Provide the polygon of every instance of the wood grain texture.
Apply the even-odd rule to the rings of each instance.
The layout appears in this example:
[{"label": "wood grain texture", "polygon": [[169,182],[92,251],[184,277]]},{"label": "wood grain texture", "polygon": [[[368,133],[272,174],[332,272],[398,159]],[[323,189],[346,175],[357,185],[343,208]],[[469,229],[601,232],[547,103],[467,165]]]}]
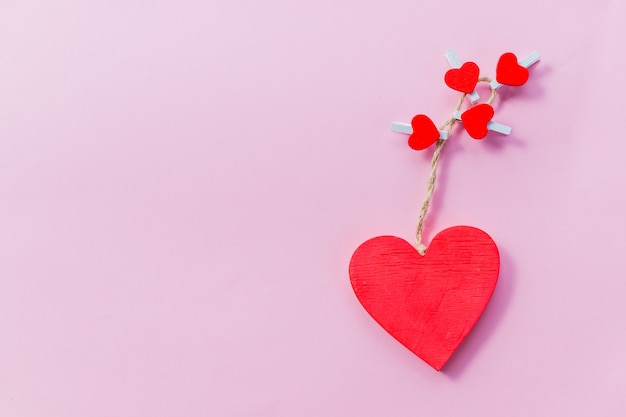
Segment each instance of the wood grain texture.
[{"label": "wood grain texture", "polygon": [[438,371],[442,368],[473,327],[485,308],[495,288],[499,271],[499,255],[497,247],[489,235],[477,228],[466,226],[455,226],[439,233],[432,241],[425,255],[421,256],[409,243],[400,238],[392,236],[379,236],[364,242],[353,254],[349,268],[351,284],[357,297],[367,312],[389,333],[401,343]]}]

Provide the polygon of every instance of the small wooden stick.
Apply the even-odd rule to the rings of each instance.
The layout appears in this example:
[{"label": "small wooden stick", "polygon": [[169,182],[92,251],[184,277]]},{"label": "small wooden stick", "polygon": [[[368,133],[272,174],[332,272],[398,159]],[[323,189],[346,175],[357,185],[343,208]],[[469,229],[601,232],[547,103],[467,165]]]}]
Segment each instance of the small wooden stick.
[{"label": "small wooden stick", "polygon": [[[518,64],[524,68],[528,68],[540,60],[540,54],[536,51],[532,51],[529,55],[522,59],[518,60]],[[494,80],[490,82],[490,86],[493,91],[504,85]]]}]

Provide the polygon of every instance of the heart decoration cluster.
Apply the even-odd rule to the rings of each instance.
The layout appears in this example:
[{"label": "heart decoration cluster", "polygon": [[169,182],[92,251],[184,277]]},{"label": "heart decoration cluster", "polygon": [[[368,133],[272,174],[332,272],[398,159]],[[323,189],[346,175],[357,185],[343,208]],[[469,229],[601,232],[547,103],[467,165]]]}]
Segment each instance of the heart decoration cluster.
[{"label": "heart decoration cluster", "polygon": [[[488,124],[494,116],[494,110],[489,102],[475,105],[462,113],[461,118],[465,129],[473,139],[484,139],[488,132]],[[514,53],[508,52],[501,55],[496,66],[496,81],[501,84],[512,86],[520,86],[526,83],[529,77],[529,70],[520,64]],[[480,70],[477,64],[471,61],[463,63],[459,68],[454,68],[447,71],[444,77],[445,84],[452,89],[467,94],[472,93],[479,81],[480,75]],[[412,133],[409,137],[409,145],[412,149],[419,150],[426,149],[440,139],[440,133],[433,121],[427,116],[423,114],[418,114],[411,120]]]},{"label": "heart decoration cluster", "polygon": [[[419,151],[437,142],[437,149],[433,154],[428,191],[420,212],[416,234],[417,248],[397,236],[380,236],[367,240],[358,247],[352,256],[349,267],[350,281],[355,294],[362,306],[377,323],[400,343],[438,371],[444,366],[480,318],[493,293],[498,279],[500,264],[499,251],[493,239],[482,230],[469,226],[456,226],[445,229],[435,236],[428,247],[422,244],[422,233],[425,217],[433,194],[440,152],[455,123],[460,120],[471,137],[482,140],[490,129],[508,135],[510,127],[492,121],[494,110],[491,104],[499,87],[503,85],[520,86],[526,83],[529,77],[528,67],[540,59],[536,51],[519,61],[513,53],[505,53],[498,60],[495,81],[488,77],[480,77],[479,66],[472,62],[460,63],[452,49],[446,55],[452,68],[444,76],[447,86],[464,94],[457,105],[454,115],[438,129],[429,117],[423,114],[416,115],[410,123],[392,122],[392,131],[409,134],[409,146]],[[492,92],[490,99],[485,103],[476,104],[479,98],[474,91],[477,83],[482,81],[489,82]],[[461,114],[460,109],[467,96],[472,105]]]}]

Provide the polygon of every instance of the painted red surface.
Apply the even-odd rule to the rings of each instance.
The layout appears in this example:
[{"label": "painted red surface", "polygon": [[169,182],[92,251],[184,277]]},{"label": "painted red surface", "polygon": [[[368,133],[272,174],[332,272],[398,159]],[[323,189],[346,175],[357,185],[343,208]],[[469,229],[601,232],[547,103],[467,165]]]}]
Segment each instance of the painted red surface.
[{"label": "painted red surface", "polygon": [[369,314],[391,335],[435,369],[440,370],[465,338],[479,318],[493,293],[499,273],[499,251],[489,235],[477,228],[466,226],[457,226],[446,229],[435,236],[423,257],[404,239],[392,236],[382,236],[371,239],[359,246],[352,256],[349,269],[351,284],[358,299]]},{"label": "painted red surface", "polygon": [[451,88],[458,91],[469,94],[474,90],[479,78],[479,67],[473,62],[467,62],[457,69],[451,69],[447,71],[444,77],[445,83]]},{"label": "painted red surface", "polygon": [[527,69],[520,65],[519,66],[518,60],[514,53],[504,53],[499,59],[496,69],[496,79],[499,83],[514,86],[520,86],[526,83],[529,77],[529,73]]},{"label": "painted red surface", "polygon": [[440,138],[440,134],[435,124],[428,116],[421,114],[414,116],[411,122],[413,133],[409,136],[408,143],[411,148],[417,150],[422,150],[428,147],[434,143]]},{"label": "painted red surface", "polygon": [[461,119],[467,132],[472,138],[481,139],[487,135],[488,131],[487,124],[494,116],[494,110],[491,105],[484,103],[475,106],[467,110],[461,114]]}]

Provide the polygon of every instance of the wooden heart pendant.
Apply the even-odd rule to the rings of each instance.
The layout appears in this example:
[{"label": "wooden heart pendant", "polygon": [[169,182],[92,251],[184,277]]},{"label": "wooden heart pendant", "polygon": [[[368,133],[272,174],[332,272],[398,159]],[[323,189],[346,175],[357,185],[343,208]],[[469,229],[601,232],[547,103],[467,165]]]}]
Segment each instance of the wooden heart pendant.
[{"label": "wooden heart pendant", "polygon": [[392,236],[381,236],[368,240],[358,247],[351,259],[349,269],[351,284],[357,297],[367,312],[389,333],[406,347],[439,372],[476,323],[486,306],[494,290],[499,272],[499,255],[497,247],[489,235],[477,228],[466,226],[456,226],[444,230],[434,237],[424,256],[420,255],[415,248],[403,239]]}]

